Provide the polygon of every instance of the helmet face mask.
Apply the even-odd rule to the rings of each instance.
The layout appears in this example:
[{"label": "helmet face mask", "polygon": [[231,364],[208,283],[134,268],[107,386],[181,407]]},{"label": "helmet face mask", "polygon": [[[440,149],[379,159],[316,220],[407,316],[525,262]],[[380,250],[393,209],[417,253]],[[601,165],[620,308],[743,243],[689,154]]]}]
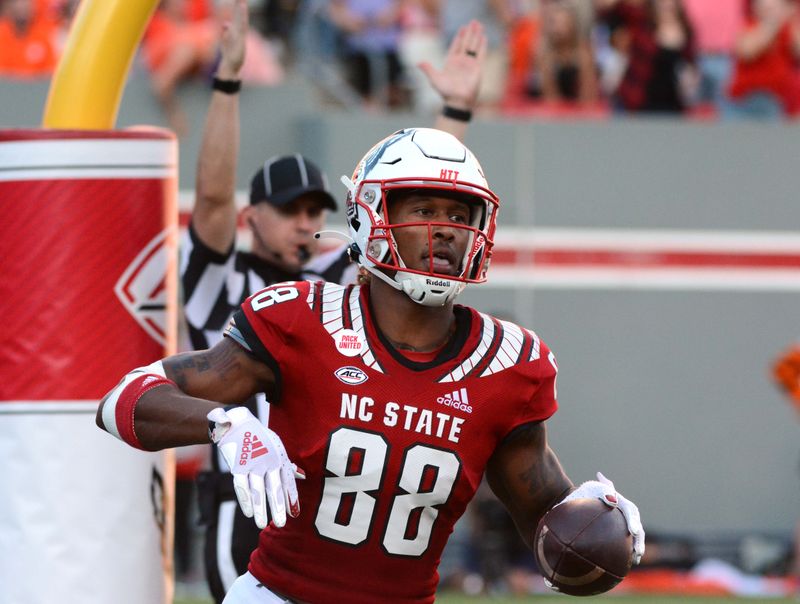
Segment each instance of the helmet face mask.
[{"label": "helmet face mask", "polygon": [[[437,130],[420,128],[399,131],[374,146],[359,163],[351,179],[342,178],[350,190],[347,199],[346,214],[357,262],[370,272],[423,305],[440,306],[452,301],[468,283],[485,282],[490,259],[499,202],[497,196],[489,189],[479,163],[468,149],[453,136]],[[466,240],[463,256],[454,260],[458,275],[434,271],[434,253],[429,253],[428,266],[423,269],[407,267],[398,249],[396,234],[408,229],[427,229],[427,251],[434,248],[434,231],[441,228],[464,229],[459,238]],[[467,224],[422,221],[390,224],[388,206],[401,191],[422,196],[453,198],[470,206],[470,218]]]}]

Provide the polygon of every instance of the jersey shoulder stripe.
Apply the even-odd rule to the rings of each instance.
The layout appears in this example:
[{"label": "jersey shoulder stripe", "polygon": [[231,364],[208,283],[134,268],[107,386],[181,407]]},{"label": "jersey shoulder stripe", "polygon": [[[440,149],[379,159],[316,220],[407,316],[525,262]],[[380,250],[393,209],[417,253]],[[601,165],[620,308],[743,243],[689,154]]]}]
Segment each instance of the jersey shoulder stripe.
[{"label": "jersey shoulder stripe", "polygon": [[478,365],[477,365],[468,373],[466,377],[482,377],[486,375],[486,370],[489,365],[495,358],[504,338],[504,331],[500,321],[490,316],[481,314],[482,320],[493,323],[494,327],[494,335],[485,355]]},{"label": "jersey shoulder stripe", "polygon": [[309,300],[309,305],[327,332],[333,337],[344,329],[350,329],[357,333],[362,344],[361,356],[364,363],[370,368],[383,373],[383,368],[374,355],[365,328],[361,303],[359,286],[341,286],[337,284],[317,281],[314,285],[316,290]]},{"label": "jersey shoulder stripe", "polygon": [[535,361],[540,358],[540,341],[537,333],[507,321],[498,321],[502,324],[504,336],[500,345],[486,368],[480,376],[484,377],[505,370],[516,365]]},{"label": "jersey shoulder stripe", "polygon": [[357,333],[364,343],[363,351],[361,355],[364,362],[367,366],[381,373],[385,373],[384,369],[373,353],[366,327],[364,323],[364,317],[365,313],[360,296],[360,286],[351,287],[349,298],[350,306],[350,320],[352,325],[352,329]]},{"label": "jersey shoulder stripe", "polygon": [[486,377],[501,372],[517,365],[534,361],[540,358],[540,340],[534,332],[507,321],[501,320],[479,312],[483,327],[481,340],[473,353],[455,369],[439,380],[441,382],[455,382],[470,377]]},{"label": "jersey shoulder stripe", "polygon": [[494,338],[495,327],[494,322],[485,320],[485,315],[479,314],[482,324],[482,332],[480,340],[475,348],[465,361],[460,364],[454,369],[439,379],[438,383],[455,382],[461,380],[479,364],[485,356]]},{"label": "jersey shoulder stripe", "polygon": [[344,287],[330,283],[326,283],[323,289],[322,302],[322,322],[327,331],[332,335],[343,329],[342,303],[346,289]]}]

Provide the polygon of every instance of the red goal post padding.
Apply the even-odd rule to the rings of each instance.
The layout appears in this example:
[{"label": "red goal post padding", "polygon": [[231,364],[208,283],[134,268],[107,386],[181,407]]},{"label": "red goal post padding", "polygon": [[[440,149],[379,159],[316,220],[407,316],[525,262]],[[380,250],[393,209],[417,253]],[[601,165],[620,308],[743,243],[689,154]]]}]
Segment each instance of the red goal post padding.
[{"label": "red goal post padding", "polygon": [[97,399],[112,386],[108,380],[174,351],[176,287],[174,254],[177,217],[176,151],[174,137],[165,131],[68,131],[0,130],[0,243],[4,266],[0,292],[4,310],[4,344],[0,349],[0,400],[64,400]]}]

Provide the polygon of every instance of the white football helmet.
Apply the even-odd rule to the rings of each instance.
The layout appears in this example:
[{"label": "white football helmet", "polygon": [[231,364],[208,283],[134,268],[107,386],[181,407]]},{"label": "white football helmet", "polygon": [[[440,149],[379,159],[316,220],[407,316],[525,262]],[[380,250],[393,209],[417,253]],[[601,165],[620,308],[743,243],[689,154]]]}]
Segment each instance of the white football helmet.
[{"label": "white football helmet", "polygon": [[[493,244],[499,200],[489,188],[481,167],[474,155],[455,137],[445,132],[428,128],[410,128],[398,131],[376,144],[359,162],[351,178],[341,177],[349,191],[346,204],[346,217],[352,239],[351,254],[356,262],[377,277],[404,292],[417,303],[428,306],[441,306],[453,300],[468,283],[485,282]],[[408,268],[398,252],[393,230],[401,228],[426,226],[431,247],[432,229],[437,223],[426,222],[390,224],[386,207],[387,193],[398,189],[431,190],[443,196],[454,196],[467,202],[474,208],[468,225],[446,224],[451,228],[461,228],[470,232],[464,257],[460,259],[460,273],[456,276],[434,272],[432,255],[427,272]]]}]

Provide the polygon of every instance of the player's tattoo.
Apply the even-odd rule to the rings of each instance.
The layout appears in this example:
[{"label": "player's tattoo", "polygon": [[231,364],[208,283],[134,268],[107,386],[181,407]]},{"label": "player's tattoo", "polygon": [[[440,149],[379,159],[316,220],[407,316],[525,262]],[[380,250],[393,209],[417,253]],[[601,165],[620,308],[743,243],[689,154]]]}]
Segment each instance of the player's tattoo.
[{"label": "player's tattoo", "polygon": [[546,442],[546,429],[542,422],[533,422],[516,428],[506,438],[503,444],[517,451],[518,463],[514,477],[520,493],[524,492],[529,499],[546,509],[564,497],[571,487],[556,457]]},{"label": "player's tattoo", "polygon": [[215,349],[194,353],[186,353],[164,361],[166,375],[175,382],[181,390],[186,390],[190,383],[192,375],[215,371],[221,378],[225,377],[230,369],[236,365],[235,361],[230,360],[235,356],[232,351],[219,351]]},{"label": "player's tattoo", "polygon": [[555,478],[561,479],[560,473],[555,475],[550,471],[549,464],[540,461],[532,460],[527,468],[518,473],[518,477],[526,486],[527,494],[532,498],[536,500],[546,499],[551,500],[554,489],[560,491],[561,489],[557,486],[560,481]]},{"label": "player's tattoo", "polygon": [[244,353],[242,349],[237,345],[229,346],[216,346],[205,353],[207,366],[207,370],[214,370],[220,378],[225,379],[229,377],[230,372],[238,368],[240,365],[239,355]]},{"label": "player's tattoo", "polygon": [[188,385],[189,381],[187,373],[191,372],[196,366],[197,362],[193,354],[184,354],[163,361],[164,370],[167,377],[175,382],[180,389],[185,391]]}]

